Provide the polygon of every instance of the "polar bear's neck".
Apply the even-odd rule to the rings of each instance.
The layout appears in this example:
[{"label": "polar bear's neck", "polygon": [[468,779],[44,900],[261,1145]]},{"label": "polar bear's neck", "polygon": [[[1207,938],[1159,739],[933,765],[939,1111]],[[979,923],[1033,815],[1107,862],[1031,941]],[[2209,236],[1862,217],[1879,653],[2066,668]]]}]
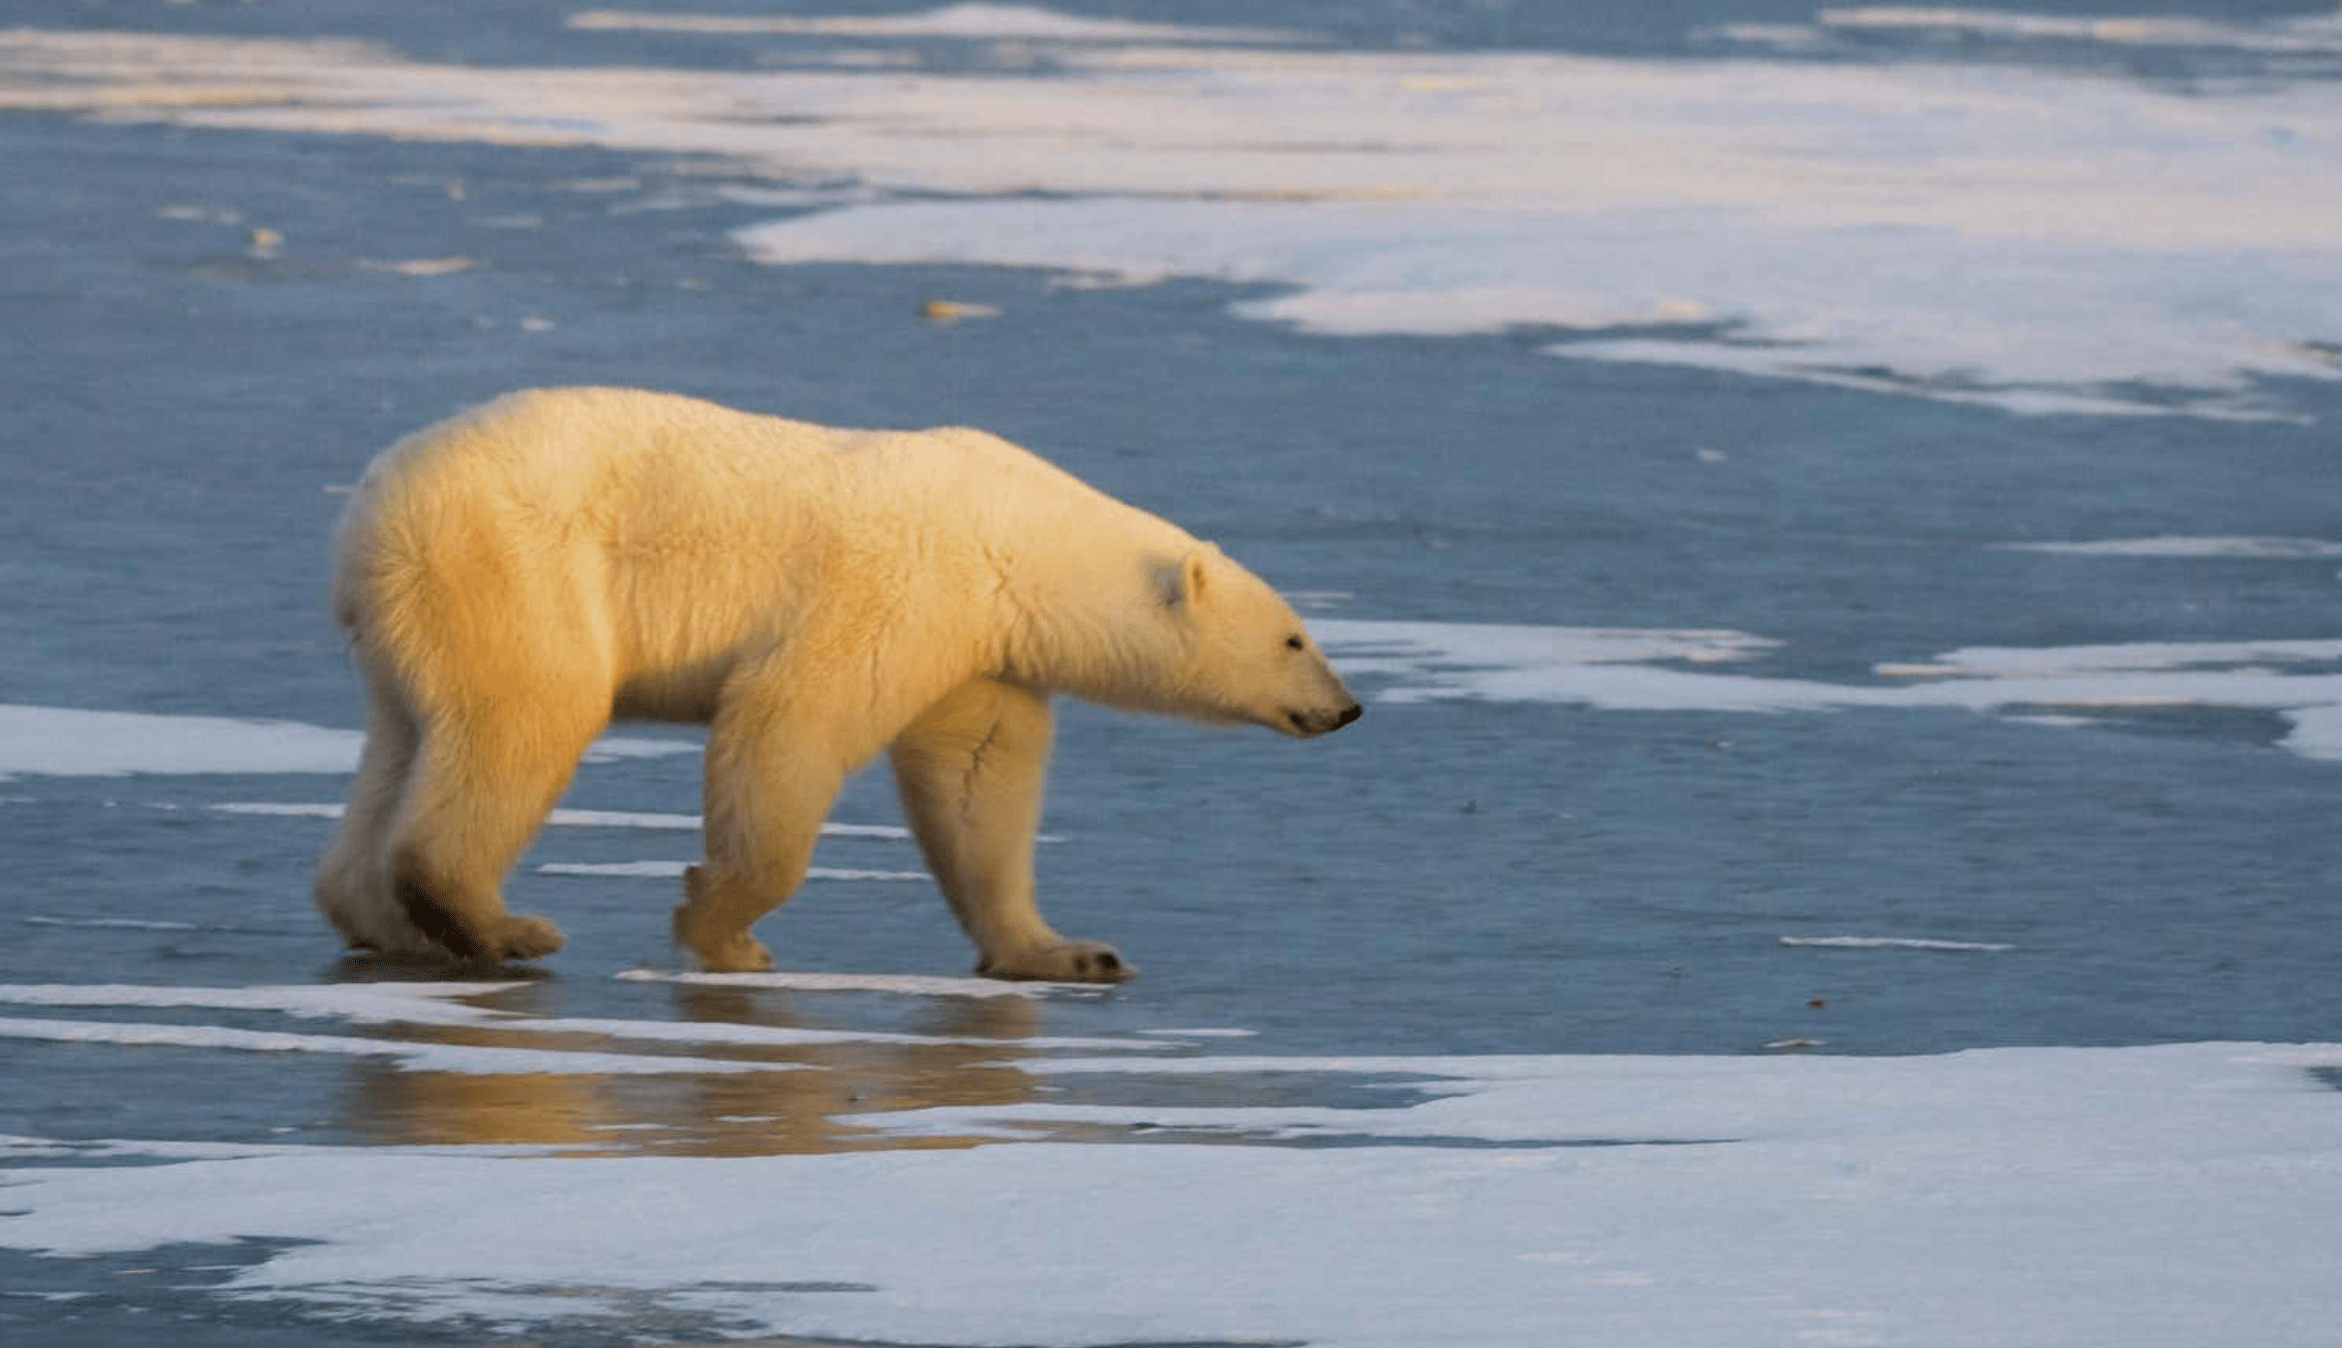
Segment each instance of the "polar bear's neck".
[{"label": "polar bear's neck", "polygon": [[1041,476],[1023,488],[1000,492],[981,507],[978,533],[1006,620],[1003,671],[1013,681],[1112,704],[1151,700],[1149,685],[1180,662],[1163,659],[1165,642],[1176,644],[1177,629],[1167,618],[1171,582],[1184,558],[1203,545],[1167,520],[1113,498],[1036,459]]}]

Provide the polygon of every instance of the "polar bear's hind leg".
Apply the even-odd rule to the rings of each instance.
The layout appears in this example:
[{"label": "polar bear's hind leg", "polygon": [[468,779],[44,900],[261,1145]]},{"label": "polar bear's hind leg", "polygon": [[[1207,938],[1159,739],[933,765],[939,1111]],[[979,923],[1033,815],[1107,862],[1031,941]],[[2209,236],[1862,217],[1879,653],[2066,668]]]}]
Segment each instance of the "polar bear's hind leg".
[{"label": "polar bear's hind leg", "polygon": [[313,894],[318,910],[352,949],[412,954],[414,932],[391,898],[387,869],[387,837],[402,800],[419,745],[419,736],[410,716],[396,699],[370,686],[368,726],[364,747],[335,838],[318,866]]},{"label": "polar bear's hind leg", "polygon": [[559,928],[541,916],[508,914],[499,891],[500,882],[540,828],[605,719],[598,708],[580,698],[561,699],[549,693],[531,700],[511,699],[467,718],[441,717],[438,727],[426,729],[391,839],[389,857],[391,896],[414,928],[466,964],[532,959],[555,952],[564,942]]}]

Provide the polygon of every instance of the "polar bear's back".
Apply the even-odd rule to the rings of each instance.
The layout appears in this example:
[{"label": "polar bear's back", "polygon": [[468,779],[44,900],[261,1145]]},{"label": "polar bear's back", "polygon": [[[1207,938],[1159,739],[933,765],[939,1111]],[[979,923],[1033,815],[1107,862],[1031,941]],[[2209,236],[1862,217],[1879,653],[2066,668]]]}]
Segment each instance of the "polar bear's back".
[{"label": "polar bear's back", "polygon": [[784,529],[801,513],[839,522],[896,511],[927,511],[940,501],[965,511],[976,501],[1003,494],[1026,500],[1091,490],[1025,450],[983,432],[955,428],[909,431],[847,429],[750,413],[683,396],[634,389],[585,387],[531,390],[510,394],[409,436],[383,452],[368,469],[355,505],[384,519],[409,510],[434,516],[488,505],[525,507],[538,521],[559,518],[678,536],[690,532],[726,533],[726,518],[749,513]]},{"label": "polar bear's back", "polygon": [[[439,650],[453,665],[478,666],[485,647],[561,641],[624,684],[662,670],[719,671],[760,634],[791,628],[817,603],[950,611],[966,603],[921,596],[990,594],[1002,547],[1061,546],[1069,518],[1125,543],[1185,537],[1166,523],[1097,492],[1024,450],[980,431],[854,431],[741,412],[685,397],[622,388],[533,389],[507,396],[407,437],[377,456],[344,514],[335,552],[334,616],[360,642],[408,652]],[[643,696],[690,711],[702,701],[698,687],[688,696]]]},{"label": "polar bear's back", "polygon": [[653,510],[668,502],[704,520],[706,505],[740,501],[743,490],[765,497],[777,487],[818,474],[824,461],[847,447],[850,434],[805,423],[747,414],[678,395],[612,388],[535,389],[510,394],[408,436],[377,456],[361,485],[361,503],[384,516],[407,510],[441,513],[499,501],[528,507],[540,517],[608,511],[615,502]]}]

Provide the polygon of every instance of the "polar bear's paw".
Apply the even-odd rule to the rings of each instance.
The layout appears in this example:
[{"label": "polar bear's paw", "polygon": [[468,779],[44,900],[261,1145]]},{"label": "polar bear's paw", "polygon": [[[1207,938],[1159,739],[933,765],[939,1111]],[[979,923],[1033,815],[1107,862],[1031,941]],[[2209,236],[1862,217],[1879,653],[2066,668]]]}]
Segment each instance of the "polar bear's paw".
[{"label": "polar bear's paw", "polygon": [[565,945],[565,936],[557,925],[544,917],[532,915],[519,915],[505,918],[495,932],[494,957],[501,961],[515,961],[536,959],[556,952]]},{"label": "polar bear's paw", "polygon": [[769,950],[746,930],[748,924],[770,907],[752,903],[750,893],[736,883],[720,880],[714,871],[695,864],[685,869],[682,888],[686,899],[672,913],[672,936],[676,944],[689,951],[703,971],[716,973],[769,972],[774,966]]},{"label": "polar bear's paw", "polygon": [[1092,941],[1064,941],[1053,945],[986,958],[976,967],[978,975],[1009,980],[1116,983],[1134,978],[1138,971],[1110,945]]},{"label": "polar bear's paw", "polygon": [[713,973],[752,973],[769,972],[774,969],[774,962],[768,948],[754,937],[743,934],[728,939],[689,946],[702,971]]}]

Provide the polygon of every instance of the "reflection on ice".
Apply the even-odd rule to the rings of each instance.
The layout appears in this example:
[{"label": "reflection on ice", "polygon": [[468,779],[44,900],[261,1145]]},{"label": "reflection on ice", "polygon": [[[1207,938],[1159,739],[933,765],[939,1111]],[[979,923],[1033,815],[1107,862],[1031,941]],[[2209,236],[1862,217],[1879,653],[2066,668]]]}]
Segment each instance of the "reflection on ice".
[{"label": "reflection on ice", "polygon": [[516,1078],[583,1075],[595,1077],[741,1072],[790,1068],[797,1064],[610,1054],[252,1030],[231,1027],[41,1018],[0,1017],[0,1039],[34,1040],[63,1043],[327,1055],[387,1060],[404,1072]]},{"label": "reflection on ice", "polygon": [[[328,1056],[358,1060],[357,1103],[343,1126],[378,1144],[618,1145],[665,1154],[734,1155],[830,1150],[881,1141],[878,1131],[845,1116],[861,1112],[1014,1105],[1030,1094],[1028,1059],[1076,1052],[1158,1056],[1183,1047],[1176,1039],[1053,1036],[1037,1033],[1046,985],[1021,985],[1021,996],[955,996],[960,980],[831,975],[633,978],[665,984],[665,1014],[628,1018],[539,1015],[515,1008],[532,993],[532,983],[383,982],[233,987],[46,984],[0,985],[0,1005],[282,1015],[302,1021],[335,1020],[372,1029],[365,1035],[266,1030],[208,1022],[0,1016],[0,1038],[84,1045]],[[902,1031],[804,1023],[789,994],[841,991],[925,995]],[[930,1133],[907,1145],[963,1145],[969,1140]]]},{"label": "reflection on ice", "polygon": [[778,992],[866,992],[903,996],[993,999],[998,998],[1027,999],[1055,996],[1096,997],[1106,995],[1106,987],[1095,984],[1069,984],[925,975],[863,974],[781,971],[766,973],[674,973],[649,970],[629,970],[616,975],[621,981],[667,983],[741,990],[763,989]]},{"label": "reflection on ice", "polygon": [[[2309,1348],[2330,1330],[2330,1215],[2342,1198],[2341,1098],[2320,1081],[2342,1064],[2342,1046],[2181,1045],[2126,1049],[2006,1049],[1917,1058],[1505,1057],[1056,1059],[938,1046],[839,1049],[784,1072],[664,1078],[491,1077],[370,1067],[348,1099],[366,1135],[430,1148],[0,1141],[12,1168],[0,1245],[64,1257],[236,1240],[268,1242],[216,1295],[391,1330],[634,1340],[690,1314],[711,1334],[899,1343],[1304,1342],[1342,1348],[1545,1348],[1557,1340],[1636,1344],[2172,1342],[2173,1326],[2217,1326],[2217,1340]],[[683,986],[675,1028],[751,1023],[753,992]],[[960,1028],[1013,1036],[1031,1001],[959,999]],[[684,1156],[656,1155],[676,1118],[702,1121]],[[987,1135],[1061,1140],[970,1147]]]}]

